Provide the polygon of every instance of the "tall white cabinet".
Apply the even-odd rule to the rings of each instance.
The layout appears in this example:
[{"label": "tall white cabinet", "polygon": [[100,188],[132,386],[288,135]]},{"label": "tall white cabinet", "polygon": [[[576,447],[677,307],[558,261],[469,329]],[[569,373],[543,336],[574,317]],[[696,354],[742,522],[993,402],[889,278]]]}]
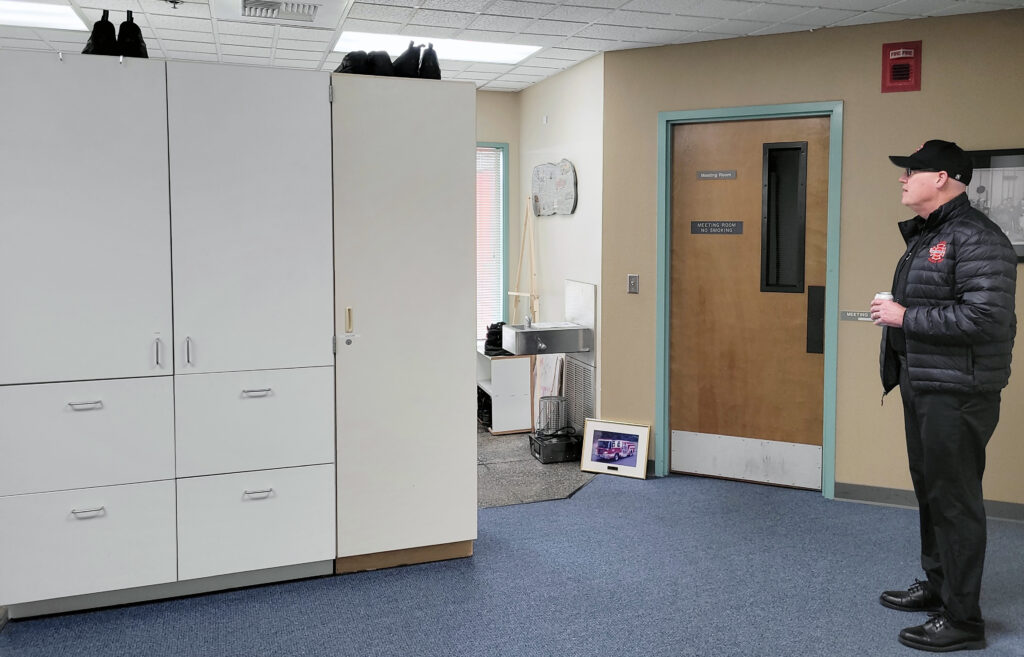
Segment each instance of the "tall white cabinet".
[{"label": "tall white cabinet", "polygon": [[329,564],[335,555],[333,288],[329,76],[325,74],[117,58],[0,51],[0,281],[0,582],[0,605],[15,605],[55,599],[318,562]]},{"label": "tall white cabinet", "polygon": [[338,342],[337,367],[338,571],[469,555],[476,535],[476,457],[474,332],[475,318],[475,88],[473,83],[334,74],[333,78],[336,299]]}]

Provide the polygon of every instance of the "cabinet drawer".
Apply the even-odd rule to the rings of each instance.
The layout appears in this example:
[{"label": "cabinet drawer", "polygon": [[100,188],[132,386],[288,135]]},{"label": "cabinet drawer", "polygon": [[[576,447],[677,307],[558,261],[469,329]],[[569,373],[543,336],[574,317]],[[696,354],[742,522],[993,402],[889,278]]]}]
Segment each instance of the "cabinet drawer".
[{"label": "cabinet drawer", "polygon": [[188,375],[175,377],[177,476],[186,477],[334,462],[334,370],[330,367]]},{"label": "cabinet drawer", "polygon": [[174,481],[146,483],[0,498],[0,526],[4,535],[0,545],[0,605],[5,605],[169,582],[176,580]]},{"label": "cabinet drawer", "polygon": [[332,559],[335,555],[335,510],[334,465],[320,465],[186,479],[177,481],[179,576],[181,580]]},{"label": "cabinet drawer", "polygon": [[0,486],[0,496],[169,479],[174,478],[173,393],[171,377],[148,378],[9,386],[0,387]]}]

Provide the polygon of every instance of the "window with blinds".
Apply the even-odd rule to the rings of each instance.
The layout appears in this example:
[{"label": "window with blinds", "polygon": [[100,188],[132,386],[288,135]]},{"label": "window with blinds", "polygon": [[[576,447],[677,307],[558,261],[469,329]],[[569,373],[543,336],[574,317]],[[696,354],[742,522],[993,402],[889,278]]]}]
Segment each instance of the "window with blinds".
[{"label": "window with blinds", "polygon": [[477,339],[485,339],[488,325],[502,320],[504,315],[505,289],[505,231],[507,211],[506,175],[507,145],[479,145],[476,152],[476,174],[477,294]]}]

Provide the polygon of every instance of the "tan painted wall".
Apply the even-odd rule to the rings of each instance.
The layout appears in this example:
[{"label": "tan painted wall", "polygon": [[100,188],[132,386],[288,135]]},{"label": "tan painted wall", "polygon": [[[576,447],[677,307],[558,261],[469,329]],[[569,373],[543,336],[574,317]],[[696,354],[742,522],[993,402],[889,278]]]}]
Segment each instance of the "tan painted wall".
[{"label": "tan painted wall", "polygon": [[[908,153],[933,136],[955,140],[968,149],[1024,147],[1024,85],[1019,81],[1024,65],[1024,9],[988,13],[606,53],[604,60],[604,199],[602,263],[602,416],[654,424],[655,392],[657,169],[657,112],[663,111],[832,100],[844,100],[844,124],[839,307],[844,310],[865,310],[874,291],[888,289],[902,243],[894,223],[913,215],[900,205],[897,172],[885,156]],[[899,395],[894,391],[879,408],[881,389],[877,374],[878,330],[866,322],[839,322],[836,482],[909,489]],[[1024,374],[1017,372],[1004,392],[1001,423],[990,445],[986,498],[1024,504],[1024,479],[1018,473],[1024,454],[1020,431],[1024,418]],[[921,92],[880,94],[881,50],[884,42],[923,40],[923,86]],[[642,294],[627,296],[620,280],[639,271]],[[1017,370],[1023,368],[1024,356],[1018,347]]]},{"label": "tan painted wall", "polygon": [[[519,169],[520,139],[520,110],[521,94],[505,92],[477,91],[477,141],[505,143],[509,145],[509,188],[508,192],[509,210],[509,227],[515,238],[509,240],[511,258],[518,257],[511,245],[519,245],[518,226],[521,221],[522,206],[520,199]],[[514,267],[509,274],[514,276]]]}]

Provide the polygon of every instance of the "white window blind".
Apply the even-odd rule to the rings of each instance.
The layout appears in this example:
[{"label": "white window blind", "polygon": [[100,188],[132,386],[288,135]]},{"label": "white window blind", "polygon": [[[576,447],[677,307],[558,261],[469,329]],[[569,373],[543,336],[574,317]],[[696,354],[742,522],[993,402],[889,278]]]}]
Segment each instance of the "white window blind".
[{"label": "white window blind", "polygon": [[476,153],[477,184],[476,188],[477,268],[477,339],[485,339],[488,325],[502,320],[504,313],[504,238],[505,192],[504,188],[505,150],[497,147],[479,146]]}]

